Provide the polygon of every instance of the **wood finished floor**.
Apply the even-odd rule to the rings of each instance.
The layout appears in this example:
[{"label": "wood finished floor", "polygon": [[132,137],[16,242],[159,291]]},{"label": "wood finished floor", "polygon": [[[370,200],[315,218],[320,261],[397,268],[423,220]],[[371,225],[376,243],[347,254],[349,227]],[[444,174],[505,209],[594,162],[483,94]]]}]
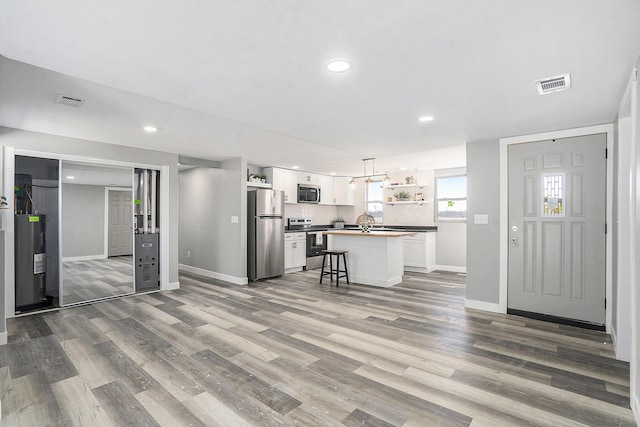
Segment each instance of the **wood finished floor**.
[{"label": "wood finished floor", "polygon": [[629,365],[614,360],[609,336],[604,333],[464,309],[464,276],[451,273],[407,274],[402,284],[386,289],[354,285],[318,285],[318,271],[292,273],[278,279],[241,286],[183,275],[179,290],[130,297],[8,320],[8,345],[0,347],[0,396],[4,426],[250,426],[329,425],[362,426],[458,426],[581,425],[604,426],[635,425],[629,401]]},{"label": "wood finished floor", "polygon": [[63,304],[67,305],[87,301],[126,294],[133,292],[133,256],[119,256],[103,259],[76,261],[63,261]]}]

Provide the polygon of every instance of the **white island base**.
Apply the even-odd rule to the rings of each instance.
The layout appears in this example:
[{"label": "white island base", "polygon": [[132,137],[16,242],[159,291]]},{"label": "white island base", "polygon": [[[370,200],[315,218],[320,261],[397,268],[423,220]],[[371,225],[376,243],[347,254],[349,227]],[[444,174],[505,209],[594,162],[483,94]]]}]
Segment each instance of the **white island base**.
[{"label": "white island base", "polygon": [[403,237],[415,234],[410,232],[375,232],[363,233],[359,231],[340,230],[324,232],[329,236],[328,243],[328,249],[343,250],[348,251],[347,258],[348,273],[350,282],[380,287],[389,287],[401,283],[404,270],[404,252]]}]

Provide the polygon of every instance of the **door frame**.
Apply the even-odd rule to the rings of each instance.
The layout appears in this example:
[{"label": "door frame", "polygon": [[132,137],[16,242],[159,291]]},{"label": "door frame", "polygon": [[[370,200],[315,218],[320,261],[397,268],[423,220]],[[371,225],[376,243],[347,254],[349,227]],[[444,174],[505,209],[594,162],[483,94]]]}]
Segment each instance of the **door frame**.
[{"label": "door frame", "polygon": [[[109,258],[108,252],[109,224],[108,225],[109,217],[109,191],[130,191],[132,194],[132,198],[133,200],[134,184],[133,185],[134,177],[134,172],[132,168],[132,188],[120,187],[105,187],[105,200],[104,223],[104,253],[106,258]],[[134,225],[132,221],[132,248],[136,249],[135,248],[135,232],[133,231]]]},{"label": "door frame", "polygon": [[[154,169],[160,171],[160,183],[159,190],[162,195],[169,194],[169,165],[157,165],[84,156],[18,148],[9,145],[0,147],[3,151],[2,160],[2,174],[3,180],[1,189],[7,194],[12,194],[14,182],[15,160],[16,155],[82,162],[88,163],[146,169]],[[16,317],[15,310],[15,291],[14,286],[15,278],[14,255],[14,216],[7,213],[0,213],[3,217],[3,225],[5,232],[4,263],[5,267],[4,278],[4,319]],[[161,263],[160,274],[161,290],[177,289],[175,284],[169,282],[169,239],[160,239],[160,260],[168,260]],[[169,235],[169,197],[161,197],[159,213],[160,217],[160,233],[165,236]],[[7,343],[6,331],[0,333],[0,345]],[[60,228],[62,223],[61,208],[61,203],[59,207]],[[62,255],[62,237],[59,241],[59,250]],[[9,208],[13,208],[12,201]],[[0,316],[0,322],[4,321]]]},{"label": "door frame", "polygon": [[[500,167],[500,251],[499,282],[499,302],[491,311],[502,313],[507,313],[508,273],[508,145],[527,143],[547,140],[599,134],[606,134],[606,147],[609,153],[613,153],[614,137],[614,124],[606,124],[586,127],[505,138],[499,139]],[[605,328],[608,333],[611,329],[612,314],[611,310],[612,294],[612,238],[611,227],[610,226],[606,235],[605,248],[605,295],[608,302],[605,312]],[[613,192],[613,155],[606,158],[606,224],[613,224],[612,219],[613,212],[611,203]]]}]

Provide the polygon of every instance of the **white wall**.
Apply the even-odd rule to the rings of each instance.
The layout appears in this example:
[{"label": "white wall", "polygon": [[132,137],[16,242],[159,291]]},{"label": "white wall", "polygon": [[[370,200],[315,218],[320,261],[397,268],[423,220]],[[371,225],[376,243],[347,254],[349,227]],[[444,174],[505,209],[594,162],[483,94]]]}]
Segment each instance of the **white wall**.
[{"label": "white wall", "polygon": [[469,221],[467,228],[467,284],[466,293],[467,305],[474,308],[487,309],[491,306],[496,312],[499,302],[499,288],[500,242],[499,238],[500,222],[500,195],[498,190],[500,182],[499,165],[499,141],[492,141],[471,142],[467,144],[467,166],[468,218],[472,218],[476,214],[488,215],[489,223],[480,225]]},{"label": "white wall", "polygon": [[631,173],[630,186],[630,217],[631,231],[630,235],[632,240],[630,255],[635,264],[630,272],[631,306],[631,356],[630,360],[631,370],[630,386],[631,390],[631,404],[637,423],[640,424],[640,308],[640,292],[638,288],[638,279],[640,275],[640,263],[637,258],[640,253],[640,227],[638,223],[640,219],[640,112],[639,104],[640,100],[640,87],[637,82],[637,71],[640,66],[640,57],[638,57],[635,68],[632,73],[630,86],[631,106],[630,111],[631,123],[631,162],[630,169]]},{"label": "white wall", "polygon": [[104,195],[104,186],[69,184],[63,184],[62,193],[62,258],[87,257],[104,258],[104,220],[105,216]]},{"label": "white wall", "polygon": [[[179,175],[180,192],[179,227],[179,261],[181,269],[238,284],[247,284],[247,265],[246,160],[238,159],[223,162],[221,168],[198,167],[183,171]],[[237,217],[238,222],[232,222],[232,217]]]},{"label": "white wall", "polygon": [[631,257],[633,240],[626,237],[631,234],[631,200],[630,196],[631,186],[632,143],[631,138],[631,121],[630,117],[619,119],[615,154],[617,158],[617,181],[616,214],[615,223],[611,230],[615,235],[616,248],[614,255],[616,277],[614,279],[614,298],[611,305],[613,313],[611,333],[616,343],[616,354],[619,359],[629,361],[631,353],[631,327],[630,323],[631,295],[630,282],[635,261]]}]

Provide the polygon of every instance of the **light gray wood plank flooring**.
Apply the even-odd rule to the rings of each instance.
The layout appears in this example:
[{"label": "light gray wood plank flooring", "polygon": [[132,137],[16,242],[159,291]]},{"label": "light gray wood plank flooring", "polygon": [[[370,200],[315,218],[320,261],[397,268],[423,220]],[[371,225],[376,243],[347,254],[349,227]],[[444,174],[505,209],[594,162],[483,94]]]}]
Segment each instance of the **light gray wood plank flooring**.
[{"label": "light gray wood plank flooring", "polygon": [[280,278],[240,286],[182,274],[180,290],[129,297],[8,320],[8,345],[0,347],[0,395],[3,426],[159,426],[287,426],[291,425],[400,426],[503,426],[536,425],[563,426],[635,426],[629,403],[629,364],[616,361],[608,334],[511,316],[464,309],[465,275],[450,273],[406,274],[402,284],[386,289],[344,283],[339,287],[318,283],[318,271],[292,273]]},{"label": "light gray wood plank flooring", "polygon": [[103,298],[133,293],[133,256],[119,256],[102,259],[77,261],[63,261],[63,303],[66,305]]}]

